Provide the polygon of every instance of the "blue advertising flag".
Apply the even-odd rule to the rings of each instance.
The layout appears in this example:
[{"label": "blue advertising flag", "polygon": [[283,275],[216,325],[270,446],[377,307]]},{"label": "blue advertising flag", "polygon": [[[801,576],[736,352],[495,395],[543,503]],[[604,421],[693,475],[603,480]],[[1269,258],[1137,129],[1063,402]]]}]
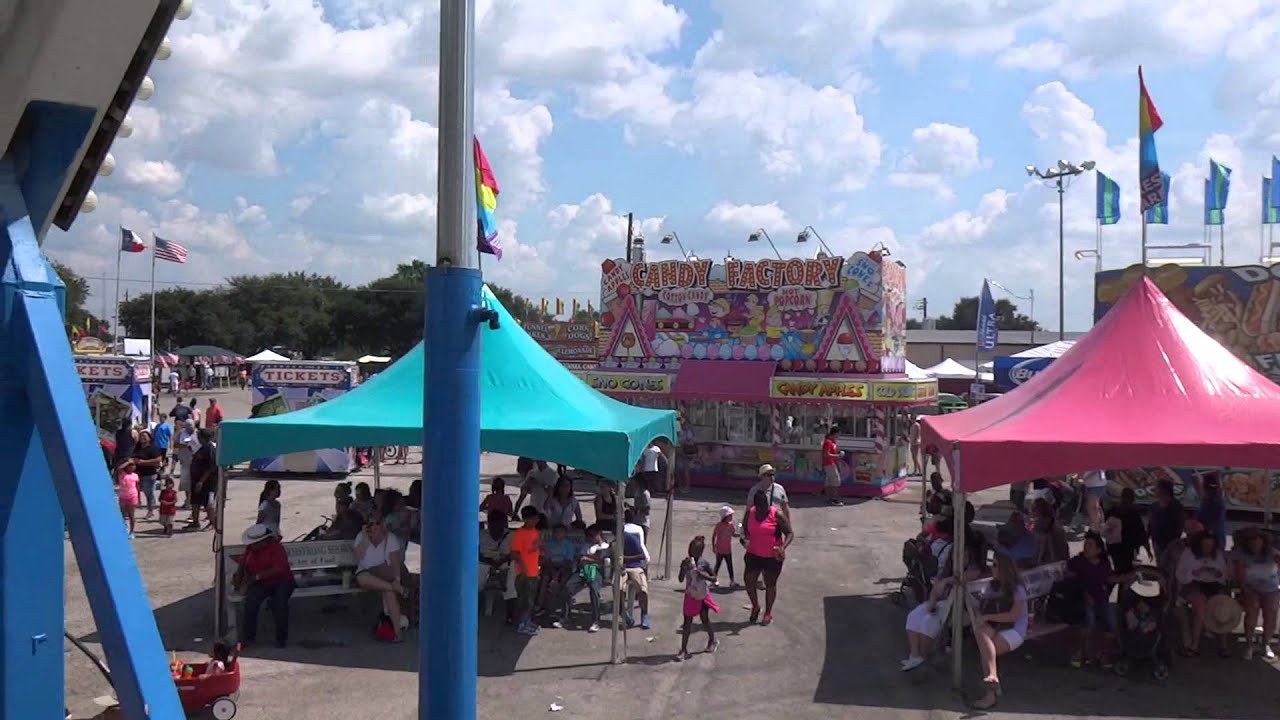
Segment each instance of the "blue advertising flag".
[{"label": "blue advertising flag", "polygon": [[1212,199],[1212,203],[1205,206],[1212,209],[1221,210],[1226,209],[1229,192],[1231,169],[1211,159],[1210,163],[1209,182],[1210,191],[1207,197]]},{"label": "blue advertising flag", "polygon": [[1205,178],[1204,225],[1209,226],[1214,226],[1223,225],[1224,215],[1224,211],[1220,208],[1214,207],[1215,198],[1214,200],[1212,181]]},{"label": "blue advertising flag", "polygon": [[1096,175],[1096,217],[1100,225],[1109,225],[1116,224],[1120,219],[1120,188],[1117,182],[1099,172]]},{"label": "blue advertising flag", "polygon": [[1171,182],[1170,177],[1167,173],[1161,173],[1162,188],[1161,189],[1160,201],[1146,210],[1144,216],[1147,224],[1168,224],[1169,218],[1168,209],[1168,205],[1170,186]]},{"label": "blue advertising flag", "polygon": [[978,306],[976,331],[977,329],[976,343],[979,351],[992,351],[998,343],[998,325],[995,305],[988,281],[984,279]]}]

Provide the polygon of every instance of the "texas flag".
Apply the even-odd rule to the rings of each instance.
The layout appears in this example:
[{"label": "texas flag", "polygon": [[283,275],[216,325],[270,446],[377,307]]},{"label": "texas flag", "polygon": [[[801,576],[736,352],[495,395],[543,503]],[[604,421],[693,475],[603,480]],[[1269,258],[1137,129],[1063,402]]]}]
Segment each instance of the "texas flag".
[{"label": "texas flag", "polygon": [[135,232],[129,229],[121,227],[121,243],[120,252],[139,253],[145,251],[146,245]]}]

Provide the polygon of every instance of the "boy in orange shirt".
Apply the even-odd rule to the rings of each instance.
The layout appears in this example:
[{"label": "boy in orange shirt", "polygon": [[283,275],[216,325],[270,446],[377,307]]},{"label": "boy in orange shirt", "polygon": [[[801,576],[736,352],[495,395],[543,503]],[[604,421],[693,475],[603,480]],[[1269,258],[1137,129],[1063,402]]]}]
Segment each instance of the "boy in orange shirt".
[{"label": "boy in orange shirt", "polygon": [[518,621],[516,632],[530,636],[538,634],[538,627],[532,620],[534,599],[537,594],[540,576],[540,532],[538,528],[540,513],[535,507],[527,506],[521,509],[522,526],[513,532],[511,543],[511,554],[516,575],[515,580],[518,608]]},{"label": "boy in orange shirt", "polygon": [[165,480],[164,487],[159,496],[159,513],[160,521],[166,537],[172,537],[174,520],[177,510],[177,492],[174,487],[174,483],[172,477]]}]

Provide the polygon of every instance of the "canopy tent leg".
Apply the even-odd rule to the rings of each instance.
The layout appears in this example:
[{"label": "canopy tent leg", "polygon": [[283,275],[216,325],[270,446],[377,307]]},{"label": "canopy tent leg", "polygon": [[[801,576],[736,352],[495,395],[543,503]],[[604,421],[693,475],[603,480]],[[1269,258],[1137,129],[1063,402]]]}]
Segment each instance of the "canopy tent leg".
[{"label": "canopy tent leg", "polygon": [[665,501],[666,506],[663,531],[665,540],[666,552],[663,559],[663,575],[661,579],[665,581],[671,577],[672,559],[674,537],[673,514],[675,487],[675,448],[674,443],[667,443],[666,451],[667,461],[667,489]]},{"label": "canopy tent leg", "polygon": [[[958,449],[953,449],[952,477],[953,499],[953,527],[952,562],[953,574],[962,580],[965,566],[965,513],[966,493],[956,490],[960,476],[960,457]],[[963,620],[965,611],[964,607],[969,598],[966,585],[962,582],[957,582],[953,591],[952,612],[952,684],[953,688],[958,689],[962,687],[963,643]]]},{"label": "canopy tent leg", "polygon": [[374,490],[375,492],[381,488],[381,463],[380,465],[381,448],[375,447],[372,452],[373,460],[373,476]]},{"label": "canopy tent leg", "polygon": [[[612,578],[613,594],[613,601],[611,627],[611,664],[621,664],[625,658],[620,657],[618,643],[621,627],[621,619],[624,602],[621,596],[623,569],[623,548],[624,512],[616,512],[613,548]],[[615,482],[610,479],[605,482]]]},{"label": "canopy tent leg", "polygon": [[[220,640],[227,640],[226,635],[229,631],[227,619],[227,589],[225,585],[226,558],[224,552],[225,538],[223,518],[225,514],[226,492],[226,468],[220,465],[217,467],[218,481],[215,498],[215,517],[210,519],[214,528],[213,547],[215,557],[214,580],[215,602],[215,620],[214,637]],[[221,434],[219,430],[217,443],[221,444]]]}]

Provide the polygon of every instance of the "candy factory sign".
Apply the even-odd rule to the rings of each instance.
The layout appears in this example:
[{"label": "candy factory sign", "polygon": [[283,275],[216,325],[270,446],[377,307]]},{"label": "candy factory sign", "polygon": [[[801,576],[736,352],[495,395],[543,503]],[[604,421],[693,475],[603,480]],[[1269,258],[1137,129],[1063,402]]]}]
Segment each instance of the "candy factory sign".
[{"label": "candy factory sign", "polygon": [[629,374],[613,373],[584,372],[579,374],[586,383],[594,389],[606,393],[611,392],[645,394],[665,394],[670,392],[671,376],[666,374],[654,373],[633,373]]},{"label": "candy factory sign", "polygon": [[[843,257],[824,257],[815,259],[802,259],[726,260],[723,266],[723,282],[727,289],[739,291],[770,291],[789,286],[813,289],[837,288],[841,283],[841,272],[845,261]],[[654,290],[708,288],[712,282],[712,262],[708,260],[674,260],[628,264],[610,260],[601,265],[605,275],[602,285],[603,295],[609,296],[625,283],[638,290],[643,289]]]}]

